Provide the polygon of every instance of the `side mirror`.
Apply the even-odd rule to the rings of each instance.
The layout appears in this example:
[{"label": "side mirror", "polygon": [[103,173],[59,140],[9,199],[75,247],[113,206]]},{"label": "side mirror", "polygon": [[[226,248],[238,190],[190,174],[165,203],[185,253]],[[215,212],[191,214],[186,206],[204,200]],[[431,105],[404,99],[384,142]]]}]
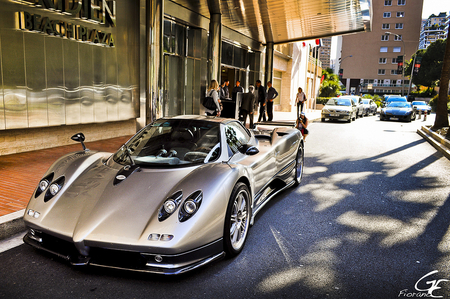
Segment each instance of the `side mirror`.
[{"label": "side mirror", "polygon": [[247,155],[254,155],[260,152],[259,151],[255,146],[254,146],[250,144],[244,144],[246,145],[242,145],[239,149],[239,153],[240,152]]},{"label": "side mirror", "polygon": [[84,143],[85,139],[85,137],[83,133],[78,133],[74,135],[70,138],[74,141],[79,142],[82,144],[83,148],[83,150],[87,151],[90,149],[87,149]]}]

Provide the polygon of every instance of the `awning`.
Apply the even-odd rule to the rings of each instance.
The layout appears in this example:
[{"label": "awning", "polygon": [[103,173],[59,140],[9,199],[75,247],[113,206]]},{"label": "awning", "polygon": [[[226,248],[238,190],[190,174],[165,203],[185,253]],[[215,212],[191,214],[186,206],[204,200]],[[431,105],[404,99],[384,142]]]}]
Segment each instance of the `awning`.
[{"label": "awning", "polygon": [[279,44],[317,38],[363,31],[370,31],[371,25],[371,11],[370,0],[228,0],[224,1],[212,0],[170,0],[173,2],[208,18],[214,13],[219,13],[222,17],[222,25],[247,36],[264,44],[268,42]]}]

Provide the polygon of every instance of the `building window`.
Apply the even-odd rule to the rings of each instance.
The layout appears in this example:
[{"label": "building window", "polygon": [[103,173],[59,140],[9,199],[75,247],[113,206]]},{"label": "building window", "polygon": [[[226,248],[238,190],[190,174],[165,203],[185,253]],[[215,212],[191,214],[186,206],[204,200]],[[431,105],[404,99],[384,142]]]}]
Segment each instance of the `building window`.
[{"label": "building window", "polygon": [[395,29],[403,29],[403,23],[396,23]]},{"label": "building window", "polygon": [[397,70],[393,69],[391,69],[390,72],[391,75],[397,75]]},{"label": "building window", "polygon": [[395,41],[401,41],[402,39],[402,35],[395,35],[394,38]]},{"label": "building window", "polygon": [[392,4],[392,0],[385,0],[384,3],[385,6],[391,6]]},{"label": "building window", "polygon": [[387,60],[387,58],[379,58],[379,64],[386,64]]},{"label": "building window", "polygon": [[380,52],[387,52],[388,51],[388,47],[380,47]]},{"label": "building window", "polygon": [[399,52],[401,52],[401,47],[394,47],[393,50],[394,53]]},{"label": "building window", "polygon": [[378,75],[385,75],[385,69],[378,69]]},{"label": "building window", "polygon": [[389,39],[389,35],[382,35],[381,38],[382,41],[388,41]]},{"label": "building window", "polygon": [[396,14],[397,18],[403,18],[404,16],[404,12],[397,12]]},{"label": "building window", "polygon": [[382,29],[390,29],[390,24],[382,24]]},{"label": "building window", "polygon": [[391,12],[384,12],[383,14],[383,18],[390,18],[391,16]]},{"label": "building window", "polygon": [[397,3],[399,6],[402,6],[406,5],[406,0],[398,0]]},{"label": "building window", "polygon": [[392,64],[397,64],[397,58],[392,58]]}]

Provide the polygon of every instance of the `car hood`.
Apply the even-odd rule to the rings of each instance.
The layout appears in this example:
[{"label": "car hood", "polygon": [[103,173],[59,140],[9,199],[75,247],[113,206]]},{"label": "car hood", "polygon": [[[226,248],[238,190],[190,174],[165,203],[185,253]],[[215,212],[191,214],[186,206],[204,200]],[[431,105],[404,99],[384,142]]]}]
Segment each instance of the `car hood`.
[{"label": "car hood", "polygon": [[48,228],[52,233],[76,243],[86,239],[109,242],[114,241],[114,236],[121,235],[121,242],[134,241],[140,239],[142,234],[149,223],[150,219],[155,219],[164,201],[173,194],[182,180],[188,177],[190,173],[203,166],[168,169],[139,169],[117,184],[114,184],[116,177],[122,168],[111,167],[105,164],[99,159],[88,167],[80,174],[67,175],[66,183],[58,194],[46,203],[40,195],[31,199],[28,207],[40,213],[39,219],[25,219],[33,224],[44,229]]},{"label": "car hood", "polygon": [[385,112],[387,113],[391,113],[395,115],[403,115],[409,112],[411,112],[411,108],[406,108],[394,107],[392,108],[385,108]]},{"label": "car hood", "polygon": [[348,106],[339,106],[325,105],[323,108],[323,109],[333,111],[352,111],[352,107]]}]

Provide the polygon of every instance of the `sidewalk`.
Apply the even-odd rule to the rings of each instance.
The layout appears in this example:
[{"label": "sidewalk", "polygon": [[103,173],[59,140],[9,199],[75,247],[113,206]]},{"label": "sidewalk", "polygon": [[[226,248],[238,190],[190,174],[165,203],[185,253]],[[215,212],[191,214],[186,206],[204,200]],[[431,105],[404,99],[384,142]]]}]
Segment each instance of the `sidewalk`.
[{"label": "sidewalk", "polygon": [[[0,240],[8,237],[24,229],[23,223],[21,219],[24,213],[24,210],[38,183],[49,167],[60,157],[66,154],[77,151],[82,149],[81,144],[75,143],[72,145],[64,146],[30,152],[0,156],[0,195]],[[125,136],[106,140],[91,142],[86,142],[87,149],[99,151],[114,152],[132,136]],[[296,118],[296,112],[280,112],[274,111],[274,121],[290,121],[295,122]],[[306,117],[311,121],[320,119],[320,110],[306,110]],[[86,136],[88,141],[90,136]]]}]

